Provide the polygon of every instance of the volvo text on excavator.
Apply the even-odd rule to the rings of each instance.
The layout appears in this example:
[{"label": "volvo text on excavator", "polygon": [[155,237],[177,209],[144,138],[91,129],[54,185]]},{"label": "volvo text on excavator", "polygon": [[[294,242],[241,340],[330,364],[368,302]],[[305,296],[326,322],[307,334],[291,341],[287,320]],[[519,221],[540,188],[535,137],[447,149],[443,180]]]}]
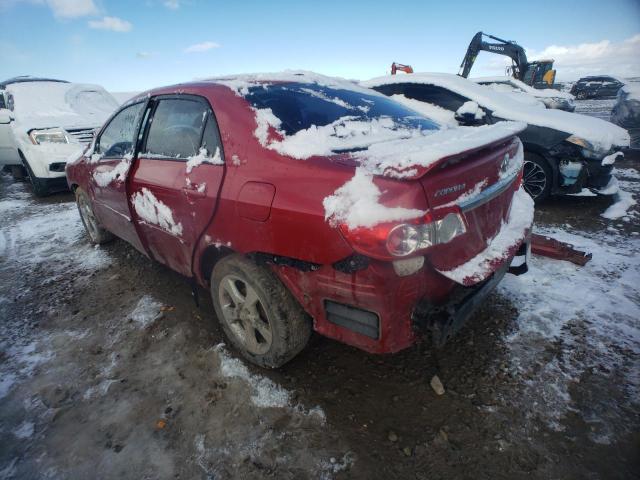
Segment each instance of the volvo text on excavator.
[{"label": "volvo text on excavator", "polygon": [[[485,51],[501,55],[507,56],[512,59],[512,66],[507,68],[507,73],[517,79],[531,86],[538,88],[547,88],[552,87],[555,80],[556,71],[552,68],[554,60],[540,60],[532,62],[528,62],[525,49],[513,41],[508,41],[479,31],[473,38],[469,45],[465,56],[460,67],[459,75],[463,77],[467,78],[480,51]],[[498,43],[490,43],[485,41],[483,37],[493,40]]]}]

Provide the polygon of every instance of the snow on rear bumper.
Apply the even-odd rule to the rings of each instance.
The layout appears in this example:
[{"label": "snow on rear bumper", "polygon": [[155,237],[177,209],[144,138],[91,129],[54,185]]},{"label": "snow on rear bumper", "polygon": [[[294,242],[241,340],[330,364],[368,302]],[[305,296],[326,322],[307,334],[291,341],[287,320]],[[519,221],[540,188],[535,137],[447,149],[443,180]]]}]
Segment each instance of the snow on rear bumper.
[{"label": "snow on rear bumper", "polygon": [[483,281],[506,262],[510,260],[531,231],[533,220],[534,208],[533,199],[520,187],[514,194],[508,220],[502,226],[499,232],[489,243],[486,249],[466,262],[450,270],[437,270],[440,274],[464,286],[470,286]]}]

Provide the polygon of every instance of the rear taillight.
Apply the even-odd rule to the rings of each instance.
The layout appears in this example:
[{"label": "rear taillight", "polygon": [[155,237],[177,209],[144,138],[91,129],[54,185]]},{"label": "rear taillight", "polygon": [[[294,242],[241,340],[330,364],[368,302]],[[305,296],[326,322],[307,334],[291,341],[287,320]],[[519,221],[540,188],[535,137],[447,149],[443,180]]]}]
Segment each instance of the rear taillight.
[{"label": "rear taillight", "polygon": [[363,228],[350,229],[345,225],[341,225],[340,229],[347,240],[358,253],[382,260],[392,260],[408,256],[425,250],[434,245],[444,244],[465,233],[466,227],[463,217],[459,211],[450,211],[439,218],[433,218],[430,214],[414,221],[402,223],[384,223],[371,228]]}]

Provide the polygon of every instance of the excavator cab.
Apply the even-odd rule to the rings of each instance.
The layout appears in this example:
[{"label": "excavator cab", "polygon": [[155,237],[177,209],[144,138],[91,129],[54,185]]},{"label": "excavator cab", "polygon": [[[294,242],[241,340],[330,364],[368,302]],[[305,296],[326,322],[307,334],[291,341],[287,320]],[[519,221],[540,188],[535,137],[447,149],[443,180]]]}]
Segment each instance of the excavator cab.
[{"label": "excavator cab", "polygon": [[553,68],[554,60],[550,59],[551,60],[541,60],[532,62],[528,64],[528,67],[522,80],[523,82],[536,88],[548,88],[552,87],[555,81],[556,72]]}]

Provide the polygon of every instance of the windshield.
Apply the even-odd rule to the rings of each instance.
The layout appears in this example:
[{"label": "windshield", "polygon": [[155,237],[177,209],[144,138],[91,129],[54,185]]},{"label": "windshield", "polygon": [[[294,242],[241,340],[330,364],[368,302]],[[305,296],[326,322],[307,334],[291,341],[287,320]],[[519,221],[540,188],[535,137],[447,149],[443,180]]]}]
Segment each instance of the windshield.
[{"label": "windshield", "polygon": [[341,119],[370,122],[375,120],[386,119],[390,120],[400,128],[427,130],[436,130],[440,127],[432,121],[421,116],[416,112],[386,97],[365,93],[361,91],[335,88],[313,83],[281,83],[252,87],[245,97],[255,109],[270,109],[281,122],[281,130],[289,136],[313,126],[322,127],[332,124]]}]

